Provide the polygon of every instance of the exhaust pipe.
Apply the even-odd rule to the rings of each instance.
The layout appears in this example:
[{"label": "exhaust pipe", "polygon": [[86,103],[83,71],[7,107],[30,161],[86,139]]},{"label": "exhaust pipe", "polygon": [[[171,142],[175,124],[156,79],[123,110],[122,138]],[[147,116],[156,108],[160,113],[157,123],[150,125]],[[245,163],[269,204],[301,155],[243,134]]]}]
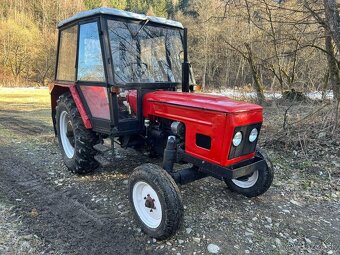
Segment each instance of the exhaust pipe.
[{"label": "exhaust pipe", "polygon": [[162,166],[169,174],[173,173],[173,167],[176,160],[177,149],[176,138],[175,136],[169,136],[167,142],[166,147],[164,150],[163,158],[163,162]]}]

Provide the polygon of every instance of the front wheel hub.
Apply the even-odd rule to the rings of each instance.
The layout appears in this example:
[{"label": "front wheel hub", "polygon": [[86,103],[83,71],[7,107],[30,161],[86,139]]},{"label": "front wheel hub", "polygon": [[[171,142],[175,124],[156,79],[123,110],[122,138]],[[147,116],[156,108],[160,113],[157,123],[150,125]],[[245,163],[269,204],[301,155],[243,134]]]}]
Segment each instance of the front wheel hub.
[{"label": "front wheel hub", "polygon": [[145,202],[145,206],[146,208],[150,208],[151,210],[152,213],[152,209],[156,209],[155,204],[155,199],[153,199],[150,195],[149,193],[146,198],[145,196],[144,198]]}]

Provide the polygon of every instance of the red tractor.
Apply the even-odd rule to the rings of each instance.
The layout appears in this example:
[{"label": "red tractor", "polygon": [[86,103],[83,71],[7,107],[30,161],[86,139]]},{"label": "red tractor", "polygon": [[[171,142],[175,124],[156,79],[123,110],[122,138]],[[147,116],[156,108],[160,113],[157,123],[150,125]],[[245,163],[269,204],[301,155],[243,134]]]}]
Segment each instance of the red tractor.
[{"label": "red tractor", "polygon": [[[180,193],[177,184],[182,185],[209,176],[223,180],[231,190],[249,197],[259,196],[268,190],[273,180],[273,169],[269,159],[256,147],[263,119],[261,106],[233,100],[226,97],[194,93],[195,85],[187,52],[187,32],[181,23],[161,18],[142,15],[110,8],[99,8],[83,12],[63,21],[58,25],[59,35],[55,82],[50,88],[53,123],[66,166],[75,174],[85,174],[93,171],[100,165],[109,165],[110,161],[103,155],[114,148],[114,143],[118,143],[123,149],[129,147],[147,150],[152,155],[157,155],[163,158],[162,165],[144,164],[136,168],[129,178],[129,198],[134,216],[141,226],[142,230],[152,237],[159,239],[168,238],[176,232],[183,220],[183,207]],[[174,170],[175,162],[179,166]]]}]

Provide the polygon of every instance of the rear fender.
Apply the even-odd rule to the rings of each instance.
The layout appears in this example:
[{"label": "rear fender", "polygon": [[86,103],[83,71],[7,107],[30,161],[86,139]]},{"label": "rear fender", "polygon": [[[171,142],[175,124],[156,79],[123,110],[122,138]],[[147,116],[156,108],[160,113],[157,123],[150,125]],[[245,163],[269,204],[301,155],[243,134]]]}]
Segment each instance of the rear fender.
[{"label": "rear fender", "polygon": [[92,125],[88,116],[85,109],[75,85],[54,84],[50,84],[52,85],[49,85],[49,90],[51,97],[51,102],[52,118],[55,135],[57,135],[56,128],[56,121],[55,117],[56,115],[56,111],[57,101],[61,95],[67,92],[70,92],[76,105],[79,112],[83,121],[84,125],[87,129],[91,129]]}]

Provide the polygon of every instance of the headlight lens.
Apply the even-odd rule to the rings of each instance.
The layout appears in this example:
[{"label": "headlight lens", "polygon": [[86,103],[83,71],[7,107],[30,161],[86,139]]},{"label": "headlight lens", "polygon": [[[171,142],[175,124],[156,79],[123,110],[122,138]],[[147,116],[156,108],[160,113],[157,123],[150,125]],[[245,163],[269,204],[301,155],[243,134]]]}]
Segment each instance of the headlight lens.
[{"label": "headlight lens", "polygon": [[252,142],[253,142],[257,139],[258,135],[258,130],[255,128],[254,127],[251,131],[250,135],[249,136],[249,141]]},{"label": "headlight lens", "polygon": [[235,147],[239,146],[242,140],[242,134],[241,132],[237,132],[234,136],[234,137],[232,141],[232,142]]}]

